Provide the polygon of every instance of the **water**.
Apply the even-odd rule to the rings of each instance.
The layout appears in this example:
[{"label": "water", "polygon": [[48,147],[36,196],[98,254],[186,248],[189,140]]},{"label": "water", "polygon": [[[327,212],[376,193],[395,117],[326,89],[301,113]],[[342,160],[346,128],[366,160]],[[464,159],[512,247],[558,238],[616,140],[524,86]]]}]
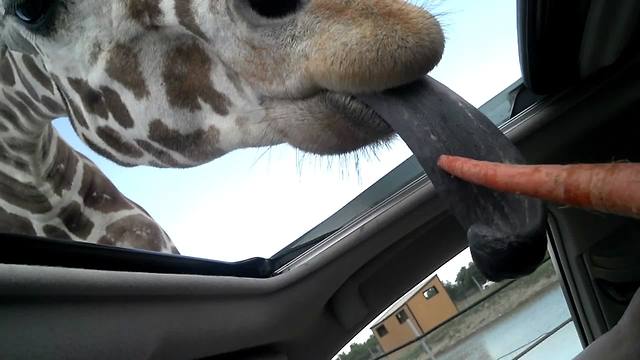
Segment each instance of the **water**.
[{"label": "water", "polygon": [[[460,343],[455,348],[437,356],[437,360],[471,359],[493,359],[508,360],[514,358],[532,342],[544,334],[552,330],[571,316],[568,309],[560,287],[556,286],[539,295],[488,325]],[[522,359],[571,359],[581,351],[582,347],[573,323],[570,322],[553,335],[525,355]]]}]

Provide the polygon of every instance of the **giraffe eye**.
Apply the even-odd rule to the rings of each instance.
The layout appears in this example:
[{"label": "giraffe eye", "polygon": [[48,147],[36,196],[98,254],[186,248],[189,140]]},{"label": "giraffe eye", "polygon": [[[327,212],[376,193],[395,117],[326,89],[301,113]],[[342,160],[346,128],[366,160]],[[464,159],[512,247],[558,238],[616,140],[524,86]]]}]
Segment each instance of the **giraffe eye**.
[{"label": "giraffe eye", "polygon": [[252,9],[258,14],[267,18],[281,18],[291,14],[297,11],[301,5],[301,0],[276,0],[278,1],[270,0],[249,0],[249,4]]},{"label": "giraffe eye", "polygon": [[47,15],[50,9],[52,1],[42,0],[26,0],[17,2],[14,6],[14,13],[17,18],[22,22],[29,25],[34,25],[40,23]]},{"label": "giraffe eye", "polygon": [[65,2],[62,0],[15,0],[7,6],[7,13],[11,14],[30,31],[44,36],[53,30],[53,24],[56,13],[56,8],[60,5],[64,6]]}]

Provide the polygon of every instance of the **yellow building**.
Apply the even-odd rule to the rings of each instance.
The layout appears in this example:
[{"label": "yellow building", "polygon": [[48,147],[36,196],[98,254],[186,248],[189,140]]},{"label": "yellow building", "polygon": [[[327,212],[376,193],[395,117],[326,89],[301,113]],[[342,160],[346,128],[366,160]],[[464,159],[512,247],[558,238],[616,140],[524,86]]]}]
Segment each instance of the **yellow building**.
[{"label": "yellow building", "polygon": [[444,287],[437,275],[424,281],[400,299],[378,318],[371,328],[383,350],[389,352],[411,341],[433,329],[453,316],[458,312],[457,308]]}]

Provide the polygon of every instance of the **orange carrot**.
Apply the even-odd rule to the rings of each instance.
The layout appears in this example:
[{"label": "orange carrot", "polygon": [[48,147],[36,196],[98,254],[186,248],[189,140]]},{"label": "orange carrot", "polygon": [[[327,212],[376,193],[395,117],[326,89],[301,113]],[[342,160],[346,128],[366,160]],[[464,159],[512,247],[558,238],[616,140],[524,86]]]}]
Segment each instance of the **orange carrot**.
[{"label": "orange carrot", "polygon": [[516,165],[488,162],[453,156],[443,155],[438,159],[438,166],[447,172],[463,180],[499,191],[515,193],[538,198],[551,202],[585,208],[627,216],[640,218],[640,164],[630,163],[588,164],[564,165]]}]

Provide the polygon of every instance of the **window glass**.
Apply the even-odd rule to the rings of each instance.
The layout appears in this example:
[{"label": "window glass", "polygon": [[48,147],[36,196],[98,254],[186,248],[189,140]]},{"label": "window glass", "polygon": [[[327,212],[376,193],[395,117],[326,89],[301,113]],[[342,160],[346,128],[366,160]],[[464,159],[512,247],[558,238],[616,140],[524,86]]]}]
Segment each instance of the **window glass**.
[{"label": "window glass", "polygon": [[405,310],[401,310],[396,314],[396,318],[400,324],[402,324],[407,321],[408,317],[406,312]]},{"label": "window glass", "polygon": [[[367,359],[495,359],[572,359],[582,348],[552,263],[548,258],[534,273],[521,279],[492,283],[482,276],[472,261],[468,249],[451,260],[403,296],[386,311],[381,314],[342,350],[334,359],[344,360]],[[402,307],[411,315],[404,324],[395,323],[391,328],[386,313]],[[370,329],[387,325],[385,337],[376,336]],[[356,356],[360,351],[352,353],[352,349],[360,350],[364,346],[372,356],[362,358]],[[434,287],[439,295],[430,297],[425,296]]]},{"label": "window glass", "polygon": [[[54,124],[65,140],[96,163],[120,191],[147,210],[171,237],[181,254],[227,261],[236,261],[257,256],[269,257],[305,234],[315,237],[326,232],[314,233],[309,231],[328,218],[340,226],[358,211],[332,219],[334,214],[366,189],[400,165],[410,169],[400,176],[382,181],[378,196],[391,192],[415,177],[418,169],[410,159],[411,153],[401,140],[396,140],[386,146],[337,157],[319,157],[302,153],[286,145],[259,149],[247,149],[235,151],[206,165],[191,169],[156,169],[148,167],[123,168],[97,155],[78,139],[66,119],[57,119]],[[443,1],[429,1],[413,0],[418,4],[424,6],[437,16],[443,25],[447,39],[446,51],[441,63],[431,74],[478,107],[514,83],[520,77],[516,36],[515,3],[498,0],[476,1],[459,0]],[[370,207],[379,198],[361,198],[358,209]],[[499,117],[508,117],[508,108],[498,107],[492,112]]]},{"label": "window glass", "polygon": [[388,334],[388,332],[385,326],[383,325],[382,325],[378,327],[377,326],[376,331],[379,337],[381,337],[381,338]]},{"label": "window glass", "polygon": [[438,294],[438,290],[434,287],[431,287],[422,293],[427,300],[432,298]]}]

